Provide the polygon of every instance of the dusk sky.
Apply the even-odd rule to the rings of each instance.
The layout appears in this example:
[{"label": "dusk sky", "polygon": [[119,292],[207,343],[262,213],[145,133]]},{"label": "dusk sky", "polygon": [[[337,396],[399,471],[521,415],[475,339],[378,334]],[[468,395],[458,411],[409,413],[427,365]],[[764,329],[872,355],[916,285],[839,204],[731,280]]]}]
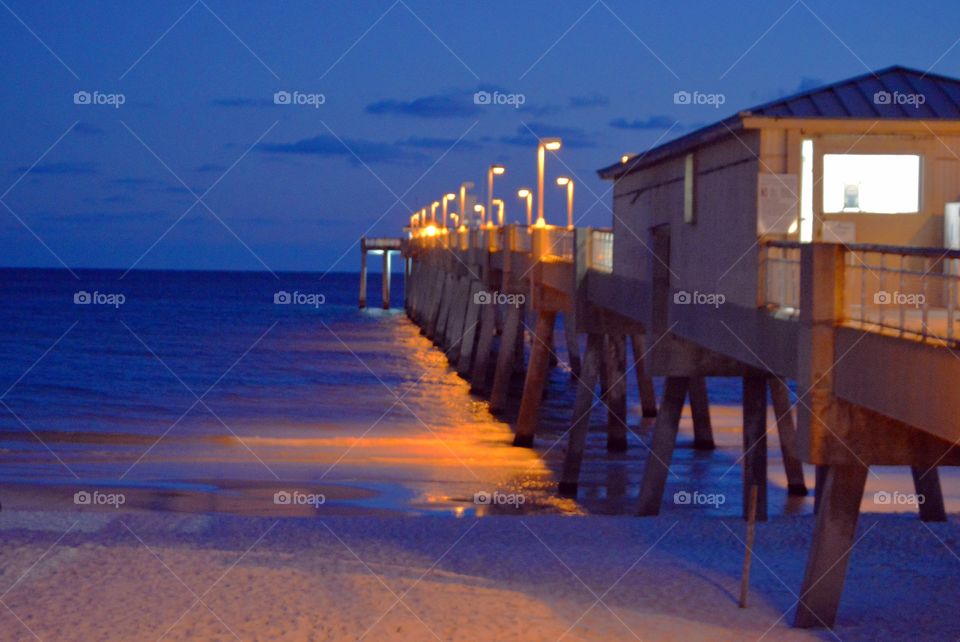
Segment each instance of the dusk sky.
[{"label": "dusk sky", "polygon": [[[3,114],[0,142],[0,263],[4,266],[353,271],[360,258],[354,244],[361,235],[398,235],[410,213],[470,179],[482,190],[486,166],[497,161],[508,168],[497,184],[511,222],[524,216],[515,190],[535,183],[535,136],[559,135],[565,140],[558,159],[548,160],[547,220],[560,221],[565,197],[552,178],[571,173],[577,182],[576,216],[580,225],[610,225],[610,194],[594,172],[626,152],[637,152],[758,103],[897,63],[950,76],[960,76],[959,5],[925,12],[906,2],[878,2],[865,14],[862,2],[495,2],[259,2],[212,0],[153,2],[37,2],[2,0],[0,34],[7,54],[0,61]],[[722,106],[674,104],[674,93],[681,90],[723,94]],[[277,91],[323,94],[322,106],[273,104]],[[523,106],[474,104],[477,90],[522,95]],[[75,104],[74,93],[83,91],[124,104]]]}]

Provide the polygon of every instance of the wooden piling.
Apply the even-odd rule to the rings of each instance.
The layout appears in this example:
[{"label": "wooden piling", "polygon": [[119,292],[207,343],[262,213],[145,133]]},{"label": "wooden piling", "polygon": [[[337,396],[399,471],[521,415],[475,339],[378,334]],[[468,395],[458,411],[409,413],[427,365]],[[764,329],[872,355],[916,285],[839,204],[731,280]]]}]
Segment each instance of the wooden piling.
[{"label": "wooden piling", "polygon": [[497,323],[496,314],[497,310],[494,304],[484,305],[480,318],[480,329],[471,378],[471,392],[483,393],[487,391],[489,363]]},{"label": "wooden piling", "polygon": [[490,396],[489,405],[492,412],[499,412],[505,409],[508,389],[514,366],[516,340],[522,329],[522,311],[520,306],[509,306],[505,317],[503,331],[499,345],[495,374]]},{"label": "wooden piling", "polygon": [[479,281],[473,279],[468,290],[467,304],[457,369],[458,376],[466,377],[471,370],[477,333],[476,329],[479,322],[481,308],[493,306],[493,303],[482,299],[479,295],[484,292],[484,285]]},{"label": "wooden piling", "polygon": [[747,519],[750,489],[754,485],[758,487],[757,520],[767,521],[767,451],[766,428],[767,401],[766,394],[767,385],[765,377],[757,375],[743,376],[743,517]]},{"label": "wooden piling", "polygon": [[656,417],[657,413],[656,397],[652,379],[646,373],[644,361],[645,349],[645,343],[643,335],[633,334],[630,337],[634,361],[634,369],[637,381],[639,395],[641,403],[642,416],[646,418]]},{"label": "wooden piling", "polygon": [[805,496],[809,493],[804,480],[802,463],[797,456],[796,433],[793,415],[789,401],[789,392],[787,386],[778,377],[769,377],[768,383],[778,430],[782,459],[788,483],[788,494],[796,496]]},{"label": "wooden piling", "polygon": [[580,376],[577,380],[577,389],[562,477],[559,487],[560,496],[573,497],[577,496],[578,484],[585,445],[588,434],[590,416],[596,396],[594,391],[597,383],[603,348],[603,334],[589,333]]},{"label": "wooden piling", "polygon": [[575,320],[572,312],[568,311],[563,313],[563,322],[566,345],[571,371],[574,377],[581,375],[581,360]]},{"label": "wooden piling", "polygon": [[517,422],[516,433],[513,444],[520,447],[532,447],[538,420],[539,409],[542,399],[545,385],[549,372],[551,349],[556,312],[544,310],[539,313],[535,330],[531,339],[532,343],[530,362],[527,370]]},{"label": "wooden piling", "polygon": [[794,623],[796,627],[806,628],[820,626],[832,628],[835,622],[851,550],[853,545],[868,468],[860,464],[825,466],[823,486],[817,489],[823,491],[820,509],[817,514],[813,540],[809,555]]},{"label": "wooden piling", "polygon": [[608,452],[627,452],[627,403],[626,394],[627,390],[626,367],[626,339],[624,335],[616,334],[609,334],[605,337],[604,346],[604,368],[606,372],[607,388],[606,394],[607,414],[607,430],[608,434],[607,447]]},{"label": "wooden piling", "polygon": [[638,505],[638,516],[654,516],[659,514],[676,440],[681,415],[689,384],[689,378],[669,376],[666,380],[664,393],[658,412],[653,438],[645,464]]},{"label": "wooden piling", "polygon": [[383,254],[382,267],[383,271],[382,278],[382,308],[387,311],[390,307],[391,283],[391,254],[389,250],[383,250]]},{"label": "wooden piling", "polygon": [[366,306],[367,300],[367,254],[364,241],[361,239],[361,265],[359,291],[359,308],[363,310]]},{"label": "wooden piling", "polygon": [[709,409],[709,401],[705,377],[691,377],[688,390],[688,397],[692,416],[694,436],[694,448],[698,450],[714,450],[715,446]]},{"label": "wooden piling", "polygon": [[925,468],[916,466],[911,468],[915,491],[919,501],[918,508],[921,520],[927,522],[945,522],[947,519],[938,471],[936,467]]}]

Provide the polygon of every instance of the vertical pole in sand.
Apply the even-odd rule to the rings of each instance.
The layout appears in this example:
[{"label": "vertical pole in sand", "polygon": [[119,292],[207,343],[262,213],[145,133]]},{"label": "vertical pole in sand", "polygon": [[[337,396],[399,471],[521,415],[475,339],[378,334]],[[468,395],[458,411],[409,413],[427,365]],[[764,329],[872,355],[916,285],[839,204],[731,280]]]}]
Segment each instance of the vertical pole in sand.
[{"label": "vertical pole in sand", "polygon": [[747,598],[749,586],[750,571],[755,534],[756,518],[758,495],[759,486],[753,484],[750,488],[748,515],[748,519],[746,547],[743,565],[742,578],[739,602],[739,608],[747,608]]}]

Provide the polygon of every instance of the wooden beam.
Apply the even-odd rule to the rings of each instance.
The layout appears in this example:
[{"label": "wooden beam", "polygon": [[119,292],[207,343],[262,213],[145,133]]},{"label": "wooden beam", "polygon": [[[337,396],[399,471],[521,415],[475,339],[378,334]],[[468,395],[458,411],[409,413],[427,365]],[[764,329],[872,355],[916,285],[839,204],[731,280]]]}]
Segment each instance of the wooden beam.
[{"label": "wooden beam", "polygon": [[679,423],[689,383],[688,377],[667,377],[664,393],[657,417],[652,443],[648,451],[638,505],[638,516],[654,516],[659,514],[673,452],[675,445]]},{"label": "wooden beam", "polygon": [[809,555],[795,619],[795,626],[805,628],[822,626],[832,628],[835,622],[844,583],[850,552],[853,547],[859,513],[868,470],[864,465],[826,465],[820,510],[817,514],[813,542]]},{"label": "wooden beam", "polygon": [[690,377],[688,392],[688,397],[692,415],[694,436],[694,448],[698,450],[715,450],[709,407],[709,402],[705,376]]},{"label": "wooden beam", "polygon": [[656,398],[652,378],[646,374],[644,359],[645,351],[645,336],[638,334],[631,334],[630,336],[634,362],[634,369],[636,376],[643,417],[655,417],[657,413]]},{"label": "wooden beam", "polygon": [[929,522],[945,522],[947,519],[938,471],[935,466],[927,468],[913,466],[911,469],[916,495],[923,498],[918,505],[919,514],[922,521]]},{"label": "wooden beam", "polygon": [[573,497],[577,495],[579,477],[585,445],[589,430],[590,415],[596,398],[595,391],[603,348],[603,335],[591,332],[587,337],[587,343],[581,373],[577,380],[577,389],[567,449],[559,490],[560,496]]},{"label": "wooden beam", "polygon": [[542,400],[545,383],[549,373],[549,366],[553,333],[556,317],[556,312],[543,310],[539,313],[535,330],[532,337],[531,357],[526,376],[517,422],[516,433],[513,444],[522,447],[532,447],[538,421],[539,408]]},{"label": "wooden beam", "polygon": [[766,422],[767,401],[766,392],[766,377],[753,375],[743,377],[743,514],[746,519],[749,502],[750,487],[756,485],[758,489],[757,508],[757,519],[765,522],[767,518],[767,455]]},{"label": "wooden beam", "polygon": [[626,337],[621,334],[606,334],[604,342],[604,353],[603,366],[606,373],[607,389],[606,393],[607,417],[607,431],[608,435],[607,446],[607,451],[621,453],[627,451],[627,401],[626,397],[627,389],[626,366]]},{"label": "wooden beam", "polygon": [[787,386],[778,377],[768,377],[768,383],[778,430],[782,458],[788,484],[788,494],[795,496],[805,496],[809,493],[805,483],[802,464],[797,455],[796,432],[791,405],[789,401],[789,392]]}]

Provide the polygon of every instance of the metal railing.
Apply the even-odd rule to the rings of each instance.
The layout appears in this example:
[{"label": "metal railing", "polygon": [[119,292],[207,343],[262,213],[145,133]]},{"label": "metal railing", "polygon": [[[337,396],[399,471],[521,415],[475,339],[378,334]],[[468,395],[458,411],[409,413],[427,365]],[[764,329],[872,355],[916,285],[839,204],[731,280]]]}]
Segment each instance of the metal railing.
[{"label": "metal railing", "polygon": [[589,242],[590,251],[589,256],[589,268],[599,272],[609,273],[613,273],[613,240],[614,236],[612,230],[591,230]]},{"label": "metal railing", "polygon": [[760,281],[761,305],[779,316],[795,317],[799,315],[800,301],[800,246],[799,242],[781,241],[768,241],[760,247]]},{"label": "metal railing", "polygon": [[546,246],[543,252],[543,258],[556,261],[566,261],[573,262],[575,251],[574,231],[561,227],[551,227],[546,230]]},{"label": "metal railing", "polygon": [[960,279],[960,251],[934,248],[916,248],[862,244],[845,246],[843,278],[843,324],[928,342],[956,346],[960,333],[958,307],[958,283]]}]

